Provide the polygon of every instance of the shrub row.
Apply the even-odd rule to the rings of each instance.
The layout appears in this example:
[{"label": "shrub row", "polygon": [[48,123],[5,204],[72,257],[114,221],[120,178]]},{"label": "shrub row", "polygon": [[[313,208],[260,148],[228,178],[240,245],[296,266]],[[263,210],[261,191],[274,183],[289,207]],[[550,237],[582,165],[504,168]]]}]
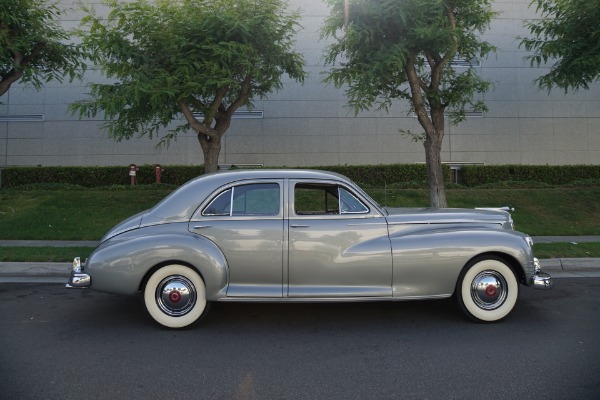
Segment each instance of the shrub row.
[{"label": "shrub row", "polygon": [[[320,169],[335,172],[346,176],[355,182],[364,185],[372,187],[383,187],[391,184],[405,182],[428,182],[426,164],[392,164],[390,165],[373,165],[351,166],[347,165],[341,166],[331,166],[315,167],[315,169]],[[451,171],[448,166],[443,165],[444,181],[451,182]]]},{"label": "shrub row", "polygon": [[[67,184],[85,187],[101,187],[117,185],[130,185],[129,166],[111,166],[109,167],[15,167],[3,168],[1,172],[1,188],[8,188],[36,184]],[[161,183],[169,184],[178,186],[195,177],[202,174],[204,170],[202,166],[175,166],[164,166],[161,175]],[[138,184],[148,185],[155,183],[155,165],[141,165],[136,172],[136,179]]]},{"label": "shrub row", "polygon": [[538,182],[553,185],[562,185],[577,181],[588,180],[600,180],[600,165],[553,166],[527,165],[496,165],[492,166],[464,166],[461,170],[464,185],[470,187],[475,187],[492,183],[504,181],[525,182]]},{"label": "shrub row", "polygon": [[[11,167],[3,168],[1,172],[1,188],[11,188],[28,185],[51,184],[74,185],[86,187],[104,187],[118,185],[130,185],[129,166],[113,166],[109,167]],[[344,166],[324,166],[311,168],[333,171],[347,176],[356,182],[361,184],[380,187],[399,182],[420,182],[427,181],[426,165],[422,164],[396,164],[392,165]],[[196,166],[167,165],[162,167],[161,183],[178,186],[203,173],[203,166]],[[155,180],[155,165],[140,165],[136,174],[137,183],[144,185],[154,184]],[[445,180],[449,182],[451,178],[451,170],[444,165]]]},{"label": "shrub row", "polygon": [[[579,166],[541,166],[519,165],[500,165],[498,166],[464,166],[461,171],[463,184],[468,187],[474,187],[492,184],[498,182],[527,182],[528,187],[534,182],[551,185],[562,185],[577,181],[592,180],[600,181],[600,166],[585,165]],[[51,184],[74,185],[85,187],[103,187],[130,184],[129,166],[113,166],[109,167],[6,167],[1,170],[1,188],[11,188],[28,185]],[[391,165],[333,166],[322,166],[312,168],[332,171],[347,176],[355,182],[368,187],[382,187],[395,184],[418,183],[426,187],[427,177],[426,166],[422,164],[393,164]],[[178,186],[193,178],[203,174],[203,166],[166,165],[161,173],[161,183]],[[143,185],[155,184],[155,165],[141,165],[136,174],[137,183]],[[453,178],[449,166],[443,165],[445,181],[449,183]]]}]

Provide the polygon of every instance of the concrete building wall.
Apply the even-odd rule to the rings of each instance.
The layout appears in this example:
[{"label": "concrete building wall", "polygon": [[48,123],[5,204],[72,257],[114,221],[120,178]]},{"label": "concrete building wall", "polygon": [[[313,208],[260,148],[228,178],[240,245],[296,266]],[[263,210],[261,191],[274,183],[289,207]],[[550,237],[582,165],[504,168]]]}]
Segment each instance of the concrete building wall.
[{"label": "concrete building wall", "polygon": [[[319,41],[319,29],[329,12],[324,0],[290,0],[291,7],[302,9],[302,29],[297,38],[297,50],[305,55],[309,76],[303,85],[287,80],[282,90],[254,103],[263,117],[236,119],[225,136],[220,160],[222,164],[263,164],[269,166],[299,166],[355,164],[420,163],[425,161],[423,146],[398,131],[422,132],[416,119],[408,111],[408,104],[399,101],[389,113],[374,111],[364,112],[357,116],[347,107],[343,91],[322,83],[324,42]],[[481,62],[479,73],[494,83],[494,88],[483,97],[490,110],[482,116],[475,116],[456,126],[447,126],[442,157],[448,163],[520,164],[600,164],[600,85],[596,84],[587,90],[568,95],[557,89],[549,93],[538,90],[533,80],[547,70],[528,66],[523,49],[519,49],[517,36],[527,34],[522,21],[535,17],[534,11],[528,8],[529,0],[496,0],[493,7],[500,13],[484,37],[497,47],[497,52]],[[168,164],[202,164],[202,152],[193,132],[180,136],[169,148],[157,149],[158,140],[145,137],[119,142],[108,138],[100,120],[79,119],[68,111],[69,103],[86,97],[86,82],[102,82],[102,75],[91,71],[84,82],[63,83],[51,82],[38,92],[27,86],[15,85],[1,98],[0,113],[0,165],[120,165],[153,163]],[[77,26],[81,17],[75,0],[62,0],[64,8],[73,8],[64,16],[63,23],[68,29]],[[20,115],[24,121],[1,122],[3,118],[19,119]],[[103,6],[95,5],[98,11],[103,13]]]}]

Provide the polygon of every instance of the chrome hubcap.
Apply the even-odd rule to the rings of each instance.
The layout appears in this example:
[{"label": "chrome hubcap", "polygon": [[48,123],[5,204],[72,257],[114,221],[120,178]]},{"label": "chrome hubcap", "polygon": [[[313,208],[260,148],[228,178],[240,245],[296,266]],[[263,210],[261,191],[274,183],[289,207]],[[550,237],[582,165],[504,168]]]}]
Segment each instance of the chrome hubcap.
[{"label": "chrome hubcap", "polygon": [[499,308],[507,298],[508,290],[507,282],[501,274],[495,271],[487,270],[488,271],[483,271],[476,275],[471,284],[471,296],[476,305],[482,309],[489,310],[493,310]]},{"label": "chrome hubcap", "polygon": [[156,302],[161,311],[170,316],[181,316],[187,314],[194,306],[196,302],[196,291],[192,282],[183,276],[175,275],[163,279],[157,287],[156,294]]}]

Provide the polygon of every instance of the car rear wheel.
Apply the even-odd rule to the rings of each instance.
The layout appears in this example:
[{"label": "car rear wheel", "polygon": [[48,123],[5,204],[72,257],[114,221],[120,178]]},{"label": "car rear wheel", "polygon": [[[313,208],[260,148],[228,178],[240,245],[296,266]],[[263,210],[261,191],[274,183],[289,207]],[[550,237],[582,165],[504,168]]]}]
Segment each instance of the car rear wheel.
[{"label": "car rear wheel", "polygon": [[196,271],[184,265],[168,265],[157,270],[150,277],[144,289],[144,303],[149,313],[156,322],[168,328],[184,328],[198,322],[207,310],[207,305],[204,281]]},{"label": "car rear wheel", "polygon": [[515,307],[519,292],[519,285],[516,275],[508,264],[500,258],[496,257],[477,258],[466,265],[457,283],[456,296],[460,307],[467,317],[478,322],[491,322],[498,321],[506,317]]}]

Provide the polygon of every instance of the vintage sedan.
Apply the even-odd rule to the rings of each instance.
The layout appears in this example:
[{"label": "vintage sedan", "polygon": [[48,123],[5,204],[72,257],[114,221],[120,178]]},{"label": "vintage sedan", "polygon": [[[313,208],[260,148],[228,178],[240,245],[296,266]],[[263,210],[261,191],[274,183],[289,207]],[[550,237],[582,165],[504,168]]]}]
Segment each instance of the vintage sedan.
[{"label": "vintage sedan", "polygon": [[198,177],[176,190],[153,208],[127,219],[109,231],[83,265],[76,258],[68,286],[122,294],[142,293],[148,313],[160,324],[170,328],[184,328],[201,320],[211,302],[222,301],[290,302],[383,301],[455,298],[461,310],[472,320],[486,322],[502,320],[515,308],[521,284],[546,289],[552,287],[552,277],[540,271],[539,261],[532,255],[532,238],[514,230],[510,213],[496,209],[426,209],[381,207],[348,178],[334,173],[310,170],[273,170],[257,169],[219,172]]}]

